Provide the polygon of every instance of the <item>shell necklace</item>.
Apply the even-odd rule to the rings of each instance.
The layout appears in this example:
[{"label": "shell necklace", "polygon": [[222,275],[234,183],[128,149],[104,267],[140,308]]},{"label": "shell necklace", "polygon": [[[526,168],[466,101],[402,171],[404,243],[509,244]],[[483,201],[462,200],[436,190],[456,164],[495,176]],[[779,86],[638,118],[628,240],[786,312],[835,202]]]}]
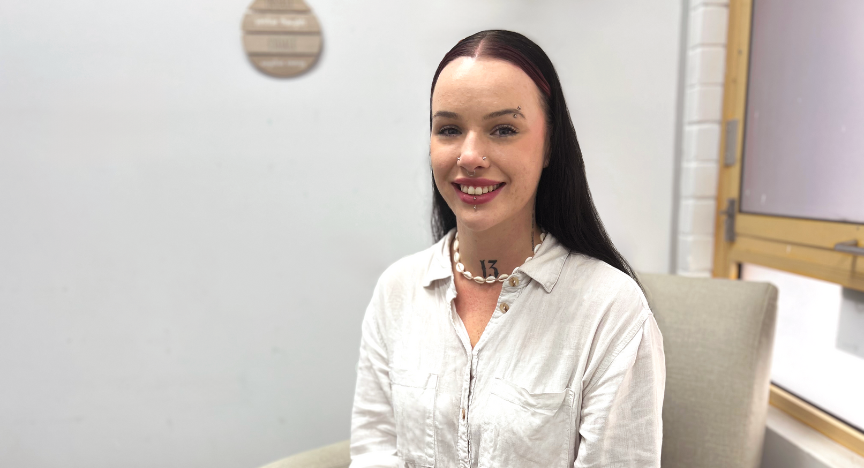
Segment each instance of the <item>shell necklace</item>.
[{"label": "shell necklace", "polygon": [[[502,274],[497,277],[491,275],[485,278],[482,276],[473,276],[471,272],[466,270],[464,265],[461,262],[461,256],[459,252],[459,247],[458,230],[455,235],[453,247],[454,251],[453,259],[457,271],[463,275],[467,279],[472,280],[479,284],[492,284],[496,282],[505,282],[516,270],[515,268],[512,274]],[[540,238],[540,242],[533,249],[534,254],[537,253],[542,243],[545,239],[546,235],[546,231],[541,231]],[[526,258],[525,263],[532,260],[533,256]]]}]

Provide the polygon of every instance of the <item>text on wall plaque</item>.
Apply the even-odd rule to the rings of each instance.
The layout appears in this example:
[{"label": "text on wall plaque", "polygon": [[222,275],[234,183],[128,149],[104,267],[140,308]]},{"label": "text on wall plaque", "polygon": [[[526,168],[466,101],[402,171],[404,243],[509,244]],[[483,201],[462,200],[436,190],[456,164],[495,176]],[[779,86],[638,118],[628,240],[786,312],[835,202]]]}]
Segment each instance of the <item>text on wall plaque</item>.
[{"label": "text on wall plaque", "polygon": [[318,60],[322,47],[322,39],[320,23],[303,0],[254,0],[242,22],[243,40],[244,48],[252,64],[265,74],[277,77],[291,77],[301,74],[310,68]]}]

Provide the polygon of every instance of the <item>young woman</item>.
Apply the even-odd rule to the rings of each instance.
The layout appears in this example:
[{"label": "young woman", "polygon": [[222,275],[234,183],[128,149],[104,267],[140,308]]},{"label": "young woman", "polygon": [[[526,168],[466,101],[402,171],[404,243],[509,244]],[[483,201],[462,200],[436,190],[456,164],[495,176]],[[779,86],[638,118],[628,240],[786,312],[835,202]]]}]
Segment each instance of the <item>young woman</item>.
[{"label": "young woman", "polygon": [[439,241],[432,247],[396,262],[381,276],[364,317],[351,434],[352,467],[477,467],[481,468],[562,467],[659,467],[662,438],[661,416],[665,379],[662,337],[633,271],[612,245],[593,206],[577,139],[554,67],[541,48],[520,34],[506,31],[482,31],[459,42],[442,60],[432,81],[430,154],[434,189],[433,230]]}]

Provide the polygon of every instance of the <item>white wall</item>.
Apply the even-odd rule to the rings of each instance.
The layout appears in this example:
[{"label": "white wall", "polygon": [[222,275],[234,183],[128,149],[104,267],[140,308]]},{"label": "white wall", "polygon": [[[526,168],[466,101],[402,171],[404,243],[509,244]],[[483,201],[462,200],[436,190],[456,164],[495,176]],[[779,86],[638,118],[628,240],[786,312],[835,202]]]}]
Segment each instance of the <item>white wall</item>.
[{"label": "white wall", "polygon": [[502,2],[310,1],[324,28],[325,52],[313,72],[294,80],[277,80],[260,75],[245,61],[238,28],[247,3],[203,0],[128,2],[120,6],[91,0],[28,2],[11,0],[0,7],[0,467],[222,467],[253,466],[291,453],[347,437],[361,317],[377,276],[391,261],[429,245],[428,88],[439,59],[458,39],[483,28],[501,27],[525,32],[547,50],[560,73],[585,155],[591,189],[614,241],[639,270],[661,272],[669,269],[681,2],[596,1]]},{"label": "white wall", "polygon": [[688,10],[686,52],[686,76],[683,101],[682,144],[678,198],[676,249],[672,254],[676,258],[674,270],[677,274],[688,276],[710,277],[713,262],[715,218],[718,208],[716,204],[719,170],[719,157],[729,9],[728,0],[689,0]]}]

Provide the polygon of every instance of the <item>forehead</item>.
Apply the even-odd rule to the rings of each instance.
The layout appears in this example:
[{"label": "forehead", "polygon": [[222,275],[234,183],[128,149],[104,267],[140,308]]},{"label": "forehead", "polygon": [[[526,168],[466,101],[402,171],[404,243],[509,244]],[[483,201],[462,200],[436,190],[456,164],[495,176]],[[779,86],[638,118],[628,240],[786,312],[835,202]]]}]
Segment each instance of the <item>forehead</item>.
[{"label": "forehead", "polygon": [[525,106],[538,103],[540,98],[540,91],[529,76],[518,67],[504,60],[484,58],[460,57],[449,63],[440,73],[432,98],[433,111],[462,107],[486,108],[488,106]]}]

